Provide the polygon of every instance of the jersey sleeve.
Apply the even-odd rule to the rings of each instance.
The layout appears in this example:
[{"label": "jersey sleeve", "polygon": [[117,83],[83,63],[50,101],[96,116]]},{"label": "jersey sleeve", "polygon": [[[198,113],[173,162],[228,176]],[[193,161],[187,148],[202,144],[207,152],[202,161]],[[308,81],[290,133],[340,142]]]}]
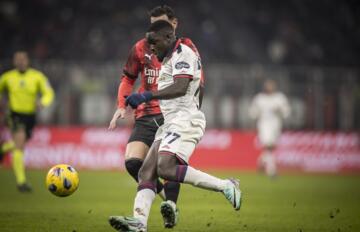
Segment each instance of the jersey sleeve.
[{"label": "jersey sleeve", "polygon": [[120,108],[125,108],[125,97],[130,95],[132,93],[133,87],[135,83],[135,79],[132,79],[125,75],[122,76],[121,82],[118,89],[117,103],[117,107]]},{"label": "jersey sleeve", "polygon": [[131,94],[134,85],[139,73],[140,73],[141,69],[141,64],[137,49],[137,45],[134,45],[130,52],[127,60],[123,70],[123,74],[118,89],[117,104],[118,108],[125,108],[125,96],[127,96]]},{"label": "jersey sleeve", "polygon": [[200,57],[200,55],[197,48],[190,38],[181,38],[181,42],[188,46],[192,50]]},{"label": "jersey sleeve", "polygon": [[54,98],[54,91],[50,85],[50,84],[47,78],[44,74],[40,73],[39,74],[39,89],[41,93],[41,100],[40,98],[41,105],[46,107],[50,105],[53,102]]},{"label": "jersey sleeve", "polygon": [[[196,46],[192,41],[191,39],[187,38],[182,38],[182,43],[183,43],[193,50],[198,57],[200,57],[200,54]],[[201,73],[201,77],[200,82],[203,89],[205,86],[205,75],[202,69]]]},{"label": "jersey sleeve", "polygon": [[2,97],[2,95],[6,88],[7,88],[6,85],[6,77],[5,75],[1,75],[0,78],[0,100]]},{"label": "jersey sleeve", "polygon": [[123,71],[124,75],[132,79],[136,79],[137,78],[139,73],[141,70],[141,62],[138,54],[137,45],[134,45],[131,50],[128,56],[128,58],[124,67]]},{"label": "jersey sleeve", "polygon": [[193,51],[187,50],[183,50],[178,53],[174,54],[175,55],[174,59],[172,63],[172,70],[173,70],[172,74],[173,78],[188,78],[193,79],[196,66],[198,58]]}]

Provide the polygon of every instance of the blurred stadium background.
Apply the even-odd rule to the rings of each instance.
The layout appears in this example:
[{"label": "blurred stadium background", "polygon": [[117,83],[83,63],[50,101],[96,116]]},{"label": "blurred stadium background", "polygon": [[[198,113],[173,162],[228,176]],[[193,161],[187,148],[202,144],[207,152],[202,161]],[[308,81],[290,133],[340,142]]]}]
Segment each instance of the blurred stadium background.
[{"label": "blurred stadium background", "polygon": [[[311,1],[306,0],[276,1],[216,1],[128,1],[108,0],[104,1],[2,0],[0,6],[0,73],[12,68],[12,54],[20,48],[29,52],[33,66],[47,75],[56,93],[55,104],[38,115],[40,125],[26,150],[26,162],[28,167],[44,170],[56,163],[69,163],[80,169],[122,170],[124,150],[132,123],[131,118],[120,123],[121,127],[112,133],[106,130],[115,108],[117,91],[124,62],[132,45],[143,36],[149,24],[147,11],[157,5],[165,3],[173,7],[179,19],[178,36],[190,37],[200,50],[206,77],[206,91],[203,108],[207,118],[208,131],[191,161],[194,166],[207,169],[228,170],[241,174],[244,170],[252,172],[245,175],[245,182],[256,197],[248,200],[256,200],[260,205],[264,202],[261,185],[271,188],[270,184],[256,176],[256,159],[260,152],[256,138],[254,122],[249,117],[248,108],[252,98],[260,89],[264,80],[269,77],[278,81],[279,87],[290,99],[292,115],[285,123],[285,132],[281,138],[276,156],[282,170],[329,173],[330,175],[306,178],[307,175],[281,180],[273,187],[286,196],[286,186],[296,183],[294,189],[302,191],[302,183],[319,178],[313,185],[305,185],[304,193],[315,194],[318,200],[328,195],[328,200],[318,204],[323,206],[337,198],[347,198],[348,202],[335,201],[334,205],[328,205],[325,214],[344,203],[348,208],[344,212],[343,221],[317,224],[310,219],[305,230],[293,218],[288,227],[272,227],[271,219],[255,222],[259,231],[303,231],[359,231],[359,211],[353,205],[359,205],[359,197],[360,149],[360,6],[357,0]],[[341,186],[342,190],[330,188],[317,195],[309,190],[324,182]],[[0,211],[0,225],[11,223],[12,205],[7,201],[7,211]],[[53,229],[49,226],[30,227],[37,231],[72,231],[72,227]],[[6,189],[12,188],[9,170],[1,170],[2,181],[8,181]],[[204,226],[196,231],[223,231],[218,227],[211,227],[204,221]],[[11,190],[5,190],[0,197],[1,203],[14,194]],[[113,182],[116,174],[98,173]],[[36,187],[36,178],[42,176],[34,170],[31,174]],[[309,206],[302,209],[304,213],[318,212]],[[244,217],[241,229],[248,231],[256,231],[247,227]],[[123,204],[131,205],[132,196],[126,196]],[[350,177],[338,177],[345,172],[357,173]],[[245,209],[244,216],[248,211],[255,218],[257,212]],[[87,171],[84,176],[95,178],[95,174]],[[1,104],[1,118],[5,113],[5,104]],[[283,202],[278,199],[271,207],[276,207]],[[303,200],[316,208],[316,202]],[[280,209],[282,214],[287,215],[288,209]],[[63,200],[71,206],[76,201]],[[130,183],[130,177],[121,177]],[[134,191],[136,185],[128,184]],[[269,214],[271,210],[262,205]],[[191,227],[186,227],[184,231],[190,231]],[[291,206],[296,203],[289,199]],[[98,232],[103,225],[98,225]]]},{"label": "blurred stadium background", "polygon": [[[262,1],[223,1],[221,7],[209,1],[195,1],[190,6],[174,1],[169,1],[179,17],[178,35],[192,38],[201,52],[207,78],[204,110],[207,114],[208,126],[212,128],[249,128],[253,125],[247,115],[247,106],[251,98],[260,88],[263,78],[274,78],[280,82],[280,88],[290,97],[294,113],[287,123],[288,129],[331,130],[353,130],[360,127],[359,89],[360,40],[359,17],[359,8],[356,1],[335,1],[328,5],[326,1],[278,1],[274,2]],[[14,51],[20,48],[26,49],[30,53],[34,66],[45,72],[48,76],[57,93],[56,103],[50,111],[40,116],[43,123],[61,125],[102,125],[107,124],[112,113],[123,63],[133,43],[143,37],[149,23],[147,11],[158,3],[149,1],[124,1],[108,0],[101,3],[93,1],[71,1],[35,0],[33,1],[1,1],[1,36],[0,41],[1,63],[0,70],[3,71],[11,67],[11,58]],[[94,108],[98,109],[97,114],[90,113]]]}]

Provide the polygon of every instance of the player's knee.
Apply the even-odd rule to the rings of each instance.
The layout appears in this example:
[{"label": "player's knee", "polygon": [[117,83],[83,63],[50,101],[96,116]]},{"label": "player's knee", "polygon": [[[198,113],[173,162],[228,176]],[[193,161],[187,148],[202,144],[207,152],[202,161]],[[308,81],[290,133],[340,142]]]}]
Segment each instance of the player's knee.
[{"label": "player's knee", "polygon": [[125,161],[125,166],[128,173],[137,181],[138,181],[138,177],[139,171],[143,163],[143,161],[139,159],[134,158],[130,158]]}]

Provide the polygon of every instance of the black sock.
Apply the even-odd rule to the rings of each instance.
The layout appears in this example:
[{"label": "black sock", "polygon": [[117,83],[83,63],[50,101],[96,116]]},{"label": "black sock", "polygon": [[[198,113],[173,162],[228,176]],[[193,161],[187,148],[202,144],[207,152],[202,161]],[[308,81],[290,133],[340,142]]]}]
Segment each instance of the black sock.
[{"label": "black sock", "polygon": [[177,203],[178,198],[180,189],[180,183],[178,182],[168,181],[164,183],[164,188],[166,199],[166,200],[170,200],[176,203]]},{"label": "black sock", "polygon": [[141,167],[143,163],[143,160],[136,158],[131,158],[125,161],[125,165],[126,169],[131,176],[138,182],[138,174]]},{"label": "black sock", "polygon": [[158,179],[157,180],[157,186],[156,184],[157,193],[160,193],[164,188],[164,186],[162,182]]},{"label": "black sock", "polygon": [[[138,182],[138,174],[141,167],[143,163],[143,160],[136,158],[131,158],[125,161],[125,165],[126,169],[131,176]],[[156,190],[157,188],[157,193],[161,192],[164,187],[162,183],[161,183],[159,179],[157,179]]]}]

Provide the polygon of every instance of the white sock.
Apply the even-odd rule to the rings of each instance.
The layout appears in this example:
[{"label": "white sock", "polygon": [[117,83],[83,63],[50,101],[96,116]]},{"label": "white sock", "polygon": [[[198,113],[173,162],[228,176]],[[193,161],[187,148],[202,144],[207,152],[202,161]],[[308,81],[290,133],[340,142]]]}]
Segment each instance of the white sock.
[{"label": "white sock", "polygon": [[133,213],[134,217],[138,219],[147,227],[147,223],[152,203],[156,196],[155,192],[149,189],[143,189],[139,191],[138,190],[135,200],[134,205],[134,209]]},{"label": "white sock", "polygon": [[184,183],[193,184],[191,185],[209,190],[217,191],[221,191],[224,190],[226,186],[229,182],[228,180],[223,180],[200,171],[195,169],[188,165],[184,180]]},{"label": "white sock", "polygon": [[276,161],[274,155],[270,152],[268,152],[266,156],[265,171],[268,176],[275,176],[277,171],[276,168]]}]

